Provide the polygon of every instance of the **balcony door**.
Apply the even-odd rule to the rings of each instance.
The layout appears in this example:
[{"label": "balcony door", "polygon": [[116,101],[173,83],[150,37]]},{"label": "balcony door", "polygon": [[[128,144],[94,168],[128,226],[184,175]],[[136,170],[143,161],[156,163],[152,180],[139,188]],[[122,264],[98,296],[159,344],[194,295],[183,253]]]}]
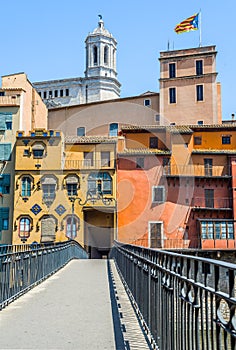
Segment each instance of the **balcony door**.
[{"label": "balcony door", "polygon": [[213,160],[210,158],[205,158],[204,161],[204,172],[205,176],[212,176],[212,172]]},{"label": "balcony door", "polygon": [[214,189],[205,189],[205,207],[208,208],[214,208]]}]

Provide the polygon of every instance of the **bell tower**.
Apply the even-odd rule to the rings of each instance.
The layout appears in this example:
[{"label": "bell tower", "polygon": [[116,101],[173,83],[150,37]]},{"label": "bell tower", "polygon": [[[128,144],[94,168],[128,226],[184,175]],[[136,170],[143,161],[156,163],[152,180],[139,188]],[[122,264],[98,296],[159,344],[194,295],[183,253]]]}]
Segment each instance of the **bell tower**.
[{"label": "bell tower", "polygon": [[85,78],[93,80],[93,86],[87,83],[88,89],[88,102],[90,102],[92,98],[89,98],[89,92],[91,92],[91,87],[94,91],[95,85],[100,90],[99,93],[100,97],[99,100],[116,98],[120,96],[120,84],[117,79],[116,60],[117,42],[110,32],[104,27],[104,23],[101,15],[99,15],[99,20],[97,28],[95,28],[93,32],[88,35],[85,41],[86,47],[86,61]]}]

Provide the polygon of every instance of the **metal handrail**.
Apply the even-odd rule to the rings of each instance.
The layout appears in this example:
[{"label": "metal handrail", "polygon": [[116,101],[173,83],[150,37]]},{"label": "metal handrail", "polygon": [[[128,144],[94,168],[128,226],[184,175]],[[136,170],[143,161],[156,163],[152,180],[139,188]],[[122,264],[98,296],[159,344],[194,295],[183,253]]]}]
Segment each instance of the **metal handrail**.
[{"label": "metal handrail", "polygon": [[88,258],[88,254],[78,242],[74,241],[65,242],[49,245],[38,244],[24,245],[0,246],[0,310],[18,297],[46,279],[65,265],[72,259],[84,259]]},{"label": "metal handrail", "polygon": [[235,315],[236,305],[236,287],[235,282],[236,264],[195,256],[185,255],[178,253],[151,249],[130,245],[126,245],[116,242],[110,254],[115,260],[134,305],[145,327],[151,334],[154,348],[169,350],[178,349],[178,350],[191,349],[231,350],[235,349],[236,343]]}]

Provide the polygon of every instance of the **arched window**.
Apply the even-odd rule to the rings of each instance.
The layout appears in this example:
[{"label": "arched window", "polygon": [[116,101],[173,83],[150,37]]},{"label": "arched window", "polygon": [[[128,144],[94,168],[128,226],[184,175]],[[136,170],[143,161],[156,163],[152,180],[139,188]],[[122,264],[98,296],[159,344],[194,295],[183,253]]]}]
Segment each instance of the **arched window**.
[{"label": "arched window", "polygon": [[94,46],[93,49],[93,61],[94,65],[97,65],[98,63],[98,51],[97,46]]},{"label": "arched window", "polygon": [[68,196],[76,196],[79,186],[79,179],[77,175],[71,175],[73,174],[69,175],[65,178],[65,181],[67,193]]},{"label": "arched window", "polygon": [[29,217],[21,217],[19,223],[19,236],[22,240],[26,240],[30,237],[31,225],[31,221]]},{"label": "arched window", "polygon": [[56,196],[57,180],[57,178],[53,175],[45,175],[41,180],[42,189],[43,193],[43,200],[46,205],[50,205],[54,200]]},{"label": "arched window", "polygon": [[104,64],[108,64],[108,46],[105,46],[104,49]]},{"label": "arched window", "polygon": [[111,123],[109,126],[109,136],[117,136],[118,134],[118,123]]},{"label": "arched window", "polygon": [[24,197],[30,197],[31,195],[31,178],[28,176],[24,176],[21,181],[21,196]]},{"label": "arched window", "polygon": [[94,173],[90,173],[88,177],[88,191],[91,195],[99,193],[100,194],[112,194],[112,179],[109,173],[107,172],[97,172],[99,173],[92,172]]},{"label": "arched window", "polygon": [[75,215],[71,215],[66,218],[66,235],[69,239],[73,239],[77,236],[77,232],[79,229],[79,220]]}]

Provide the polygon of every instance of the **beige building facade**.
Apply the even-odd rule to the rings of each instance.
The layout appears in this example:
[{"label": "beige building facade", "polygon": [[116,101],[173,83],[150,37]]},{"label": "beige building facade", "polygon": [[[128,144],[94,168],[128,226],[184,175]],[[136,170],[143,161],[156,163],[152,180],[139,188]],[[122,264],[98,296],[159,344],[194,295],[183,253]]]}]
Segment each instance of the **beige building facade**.
[{"label": "beige building facade", "polygon": [[216,58],[217,52],[215,46],[202,47],[179,50],[161,52],[159,60],[160,64],[160,117],[162,125],[177,124],[175,125],[198,124],[216,124],[222,122],[221,107],[221,92],[220,85],[217,81],[216,62]]}]

